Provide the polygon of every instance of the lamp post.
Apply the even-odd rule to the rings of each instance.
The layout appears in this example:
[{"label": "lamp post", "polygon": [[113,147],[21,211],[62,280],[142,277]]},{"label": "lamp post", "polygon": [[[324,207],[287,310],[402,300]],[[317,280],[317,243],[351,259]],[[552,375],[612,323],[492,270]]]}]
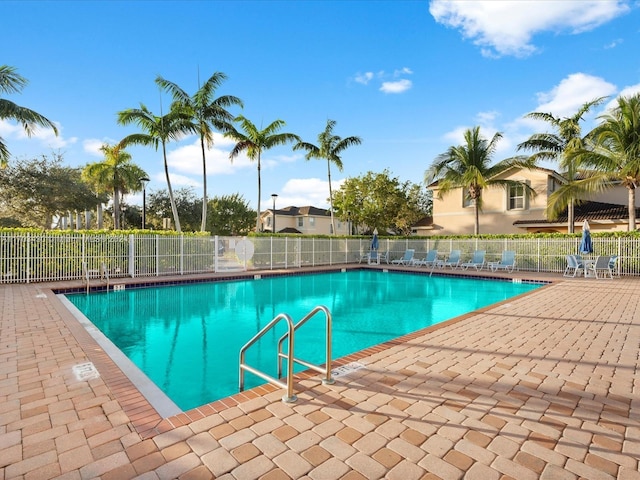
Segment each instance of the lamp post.
[{"label": "lamp post", "polygon": [[273,202],[273,207],[272,211],[273,217],[272,230],[275,235],[276,231],[276,219],[275,206],[276,198],[279,196],[275,193],[271,195]]},{"label": "lamp post", "polygon": [[139,179],[142,186],[143,196],[142,217],[142,230],[146,229],[146,187],[147,183],[151,180],[147,177],[145,176]]}]

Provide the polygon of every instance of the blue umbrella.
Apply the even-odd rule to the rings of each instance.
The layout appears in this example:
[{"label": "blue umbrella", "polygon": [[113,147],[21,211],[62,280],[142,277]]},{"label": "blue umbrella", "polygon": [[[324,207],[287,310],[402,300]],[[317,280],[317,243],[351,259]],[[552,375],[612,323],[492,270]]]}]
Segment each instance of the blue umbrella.
[{"label": "blue umbrella", "polygon": [[371,250],[373,250],[377,251],[379,247],[379,243],[378,234],[377,228],[375,228],[373,234],[373,236],[371,244]]},{"label": "blue umbrella", "polygon": [[580,253],[585,254],[589,254],[593,253],[593,247],[590,232],[589,222],[585,219],[583,224],[582,231],[582,237],[581,242],[579,248]]}]

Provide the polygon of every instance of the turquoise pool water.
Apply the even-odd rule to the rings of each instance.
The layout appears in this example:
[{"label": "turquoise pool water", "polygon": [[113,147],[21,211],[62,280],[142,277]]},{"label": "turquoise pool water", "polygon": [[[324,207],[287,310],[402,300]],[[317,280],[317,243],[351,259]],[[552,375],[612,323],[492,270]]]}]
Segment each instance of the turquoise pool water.
[{"label": "turquoise pool water", "polygon": [[[318,305],[324,305],[330,310],[333,320],[333,359],[346,355],[540,287],[536,284],[444,277],[366,270],[231,281],[144,288],[113,292],[67,295],[68,299],[162,390],[184,411],[238,392],[238,364],[240,347],[279,313],[288,313],[295,323]],[[324,363],[325,345],[325,317],[320,313],[296,333],[296,356],[317,363]],[[286,330],[282,321],[273,333],[268,334],[247,352],[247,363],[276,377],[276,342]],[[246,389],[265,382],[247,372],[245,379]]]}]

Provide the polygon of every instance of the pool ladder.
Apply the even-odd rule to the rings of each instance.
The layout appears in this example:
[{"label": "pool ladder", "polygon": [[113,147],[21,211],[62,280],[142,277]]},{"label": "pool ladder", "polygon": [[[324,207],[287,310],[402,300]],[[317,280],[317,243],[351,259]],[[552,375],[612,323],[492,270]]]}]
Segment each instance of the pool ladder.
[{"label": "pool ladder", "polygon": [[[284,313],[279,314],[240,349],[239,370],[239,390],[244,391],[244,372],[247,371],[275,385],[286,389],[286,395],[282,397],[283,402],[294,403],[297,399],[293,392],[293,365],[297,363],[324,375],[326,377],[321,381],[325,384],[334,384],[331,374],[332,315],[325,306],[317,306],[298,322],[294,324],[290,316]],[[320,312],[324,312],[326,320],[326,360],[324,368],[322,367],[294,357],[295,343],[295,332],[310,319]],[[254,344],[281,321],[285,321],[287,325],[287,331],[278,341],[277,359],[278,363],[278,378],[273,377],[245,363],[245,354],[248,348]],[[287,359],[286,383],[281,380],[283,368],[282,367],[283,359]],[[287,341],[287,352],[283,353],[283,344]]]},{"label": "pool ladder", "polygon": [[109,291],[109,273],[105,263],[101,263],[99,270],[92,270],[88,268],[87,262],[82,262],[83,269],[83,273],[86,281],[86,293],[88,294],[90,290],[90,282],[92,278],[99,278],[106,281],[107,289]]}]

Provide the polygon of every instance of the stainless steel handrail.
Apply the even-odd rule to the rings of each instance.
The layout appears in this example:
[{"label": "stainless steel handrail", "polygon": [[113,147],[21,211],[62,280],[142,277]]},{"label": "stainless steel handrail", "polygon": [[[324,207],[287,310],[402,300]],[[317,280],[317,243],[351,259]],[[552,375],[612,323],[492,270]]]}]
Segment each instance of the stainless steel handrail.
[{"label": "stainless steel handrail", "polygon": [[[321,381],[325,384],[333,384],[334,380],[331,376],[332,348],[332,317],[330,312],[327,307],[320,305],[309,312],[309,313],[293,326],[293,330],[286,333],[278,340],[278,377],[282,378],[282,359],[287,357],[288,363],[288,368],[291,368],[291,363],[294,362],[304,366],[317,372],[325,375],[325,378]],[[300,327],[319,312],[324,312],[326,319],[326,352],[325,369],[319,366],[293,356],[292,347],[293,342],[291,340],[295,332]],[[282,352],[282,348],[284,341],[289,337],[289,349],[286,355]]]},{"label": "stainless steel handrail", "polygon": [[[291,318],[288,314],[280,313],[240,349],[239,370],[239,390],[244,391],[244,371],[246,370],[263,379],[282,388],[286,388],[287,394],[281,399],[288,403],[294,402],[298,399],[293,393],[293,362],[294,340],[294,326]],[[287,382],[285,383],[273,377],[250,366],[245,363],[245,356],[246,350],[254,344],[281,320],[285,320],[287,324],[289,357],[287,371]]]},{"label": "stainless steel handrail", "polygon": [[99,270],[90,270],[88,267],[87,262],[82,262],[83,272],[86,282],[86,293],[88,294],[90,290],[90,281],[92,277],[91,274],[94,273],[98,273],[100,279],[104,279],[106,282],[108,292],[109,288],[109,275],[108,270],[105,263],[102,263]]}]

